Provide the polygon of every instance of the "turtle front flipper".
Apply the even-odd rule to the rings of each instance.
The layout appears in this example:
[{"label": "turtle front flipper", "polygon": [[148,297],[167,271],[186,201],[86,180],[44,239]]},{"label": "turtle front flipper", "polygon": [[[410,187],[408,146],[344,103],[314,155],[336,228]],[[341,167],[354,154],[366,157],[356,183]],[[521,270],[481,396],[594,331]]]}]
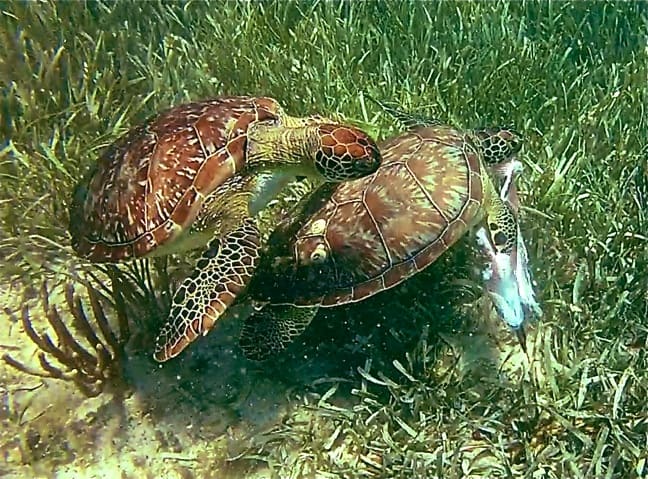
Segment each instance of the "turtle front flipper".
[{"label": "turtle front flipper", "polygon": [[278,126],[273,122],[259,122],[248,127],[248,136],[246,145],[238,145],[235,149],[245,148],[246,168],[240,175],[230,178],[205,198],[185,240],[190,243],[206,231],[215,230],[214,239],[200,260],[194,273],[182,283],[173,300],[170,316],[158,337],[154,356],[157,361],[165,361],[176,356],[200,335],[207,334],[221,315],[247,286],[258,264],[261,236],[253,218],[285,184],[286,178],[292,178],[299,172],[330,182],[339,182],[371,175],[380,166],[381,156],[376,143],[359,129],[339,124],[320,123],[314,119],[293,122],[295,126]]},{"label": "turtle front flipper", "polygon": [[527,251],[518,221],[519,206],[514,178],[519,169],[509,168],[500,191],[496,192],[493,183],[487,180],[486,188],[490,190],[490,200],[486,206],[487,213],[484,223],[476,231],[477,241],[489,264],[483,274],[487,291],[501,319],[516,332],[521,344],[525,349],[524,322],[530,314],[540,315],[541,311],[535,297],[530,277]]},{"label": "turtle front flipper", "polygon": [[176,356],[198,337],[207,334],[213,327],[217,320],[245,288],[250,280],[259,261],[260,239],[260,232],[254,219],[248,218],[237,228],[222,237],[212,240],[198,262],[195,271],[184,280],[174,295],[170,314],[167,321],[157,337],[154,358],[161,363]]},{"label": "turtle front flipper", "polygon": [[515,217],[516,229],[516,242],[514,251],[515,265],[515,274],[518,284],[518,289],[522,303],[526,313],[532,313],[539,317],[542,313],[541,309],[536,299],[531,280],[527,248],[519,225],[519,218],[520,204],[515,180],[522,170],[522,164],[513,155],[506,161],[500,161],[492,167],[495,172],[502,180],[500,190],[500,198],[511,210]]},{"label": "turtle front flipper", "polygon": [[249,360],[262,361],[284,350],[297,337],[303,333],[318,311],[317,307],[302,308],[280,305],[267,305],[255,312],[245,320],[239,339],[239,344],[245,355]]},{"label": "turtle front flipper", "polygon": [[490,246],[489,234],[483,226],[477,230],[478,243],[488,259],[488,265],[483,274],[487,291],[501,319],[515,331],[523,348],[526,349],[525,341],[524,326],[526,319],[532,314],[541,316],[541,309],[535,298],[535,294],[531,282],[528,263],[528,255],[524,241],[518,225],[516,236],[516,242],[514,248],[508,253],[498,251]]}]

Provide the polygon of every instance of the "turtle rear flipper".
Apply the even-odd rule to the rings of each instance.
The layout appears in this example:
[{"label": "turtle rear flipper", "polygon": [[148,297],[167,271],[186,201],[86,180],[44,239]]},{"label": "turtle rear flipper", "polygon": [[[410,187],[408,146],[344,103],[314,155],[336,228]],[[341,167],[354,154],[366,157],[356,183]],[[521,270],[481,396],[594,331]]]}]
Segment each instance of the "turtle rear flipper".
[{"label": "turtle rear flipper", "polygon": [[261,361],[284,350],[295,338],[303,333],[318,311],[317,307],[302,308],[280,305],[274,306],[268,305],[253,314],[245,320],[239,339],[240,346],[247,358],[252,360]]},{"label": "turtle rear flipper", "polygon": [[439,126],[442,122],[439,119],[422,114],[418,114],[402,110],[399,108],[392,106],[365,93],[366,97],[379,106],[382,110],[407,129],[413,129],[419,127]]},{"label": "turtle rear flipper", "polygon": [[198,337],[206,334],[211,330],[218,319],[248,284],[259,262],[260,232],[254,219],[248,218],[240,226],[221,238],[214,239],[202,255],[193,273],[183,281],[173,298],[171,311],[167,321],[157,337],[154,358],[161,363],[176,356]]}]

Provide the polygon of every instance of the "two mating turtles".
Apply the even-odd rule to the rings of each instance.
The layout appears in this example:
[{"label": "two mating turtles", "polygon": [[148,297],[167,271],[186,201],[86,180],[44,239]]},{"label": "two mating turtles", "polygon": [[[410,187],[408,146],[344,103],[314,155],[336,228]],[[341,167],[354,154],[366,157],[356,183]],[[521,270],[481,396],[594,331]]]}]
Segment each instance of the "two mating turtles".
[{"label": "two mating turtles", "polygon": [[173,298],[169,317],[159,335],[154,358],[164,361],[177,355],[198,336],[209,331],[217,319],[248,283],[259,260],[261,238],[255,216],[280,189],[297,175],[305,175],[331,182],[360,178],[376,171],[381,159],[375,142],[360,130],[319,117],[298,118],[287,115],[273,98],[222,97],[175,107],[134,128],[106,150],[90,173],[76,188],[70,208],[70,230],[73,248],[81,256],[93,262],[113,262],[181,251],[207,245],[193,273],[183,281]]},{"label": "two mating turtles", "polygon": [[[445,126],[417,127],[382,144],[383,166],[376,145],[360,131],[317,118],[289,118],[272,99],[232,98],[192,104],[174,109],[135,129],[105,154],[89,180],[78,186],[70,213],[73,244],[78,253],[95,261],[112,261],[189,248],[210,241],[192,276],[186,279],[174,296],[170,318],[160,334],[155,358],[162,361],[175,356],[200,334],[208,332],[215,321],[255,275],[247,294],[263,306],[245,322],[240,342],[248,357],[261,360],[280,350],[305,329],[319,306],[333,306],[363,299],[399,283],[426,267],[458,240],[471,227],[476,225],[480,243],[489,260],[487,287],[503,319],[519,332],[527,310],[537,308],[528,276],[526,253],[517,223],[517,200],[513,181],[519,140],[510,130],[464,132]],[[273,233],[258,270],[260,234],[252,217],[292,175],[305,172],[333,181],[359,179],[317,189],[289,220]]]}]

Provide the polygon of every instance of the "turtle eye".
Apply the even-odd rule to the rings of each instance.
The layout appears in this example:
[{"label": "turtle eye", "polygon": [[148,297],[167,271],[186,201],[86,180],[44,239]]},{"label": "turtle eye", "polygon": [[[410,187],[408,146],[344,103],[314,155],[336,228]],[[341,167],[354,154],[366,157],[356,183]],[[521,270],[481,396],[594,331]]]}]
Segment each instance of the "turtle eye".
[{"label": "turtle eye", "polygon": [[310,256],[310,260],[314,263],[321,263],[327,260],[328,254],[326,248],[324,244],[318,244],[315,249],[311,252]]}]

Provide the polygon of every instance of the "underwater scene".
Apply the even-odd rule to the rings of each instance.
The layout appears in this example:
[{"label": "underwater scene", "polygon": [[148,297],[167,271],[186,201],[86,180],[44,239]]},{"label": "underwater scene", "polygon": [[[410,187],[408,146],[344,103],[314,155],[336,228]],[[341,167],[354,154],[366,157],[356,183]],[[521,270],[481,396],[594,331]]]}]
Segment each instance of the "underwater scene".
[{"label": "underwater scene", "polygon": [[648,478],[648,2],[487,1],[44,1],[2,1],[0,16],[0,478],[237,479]]}]

